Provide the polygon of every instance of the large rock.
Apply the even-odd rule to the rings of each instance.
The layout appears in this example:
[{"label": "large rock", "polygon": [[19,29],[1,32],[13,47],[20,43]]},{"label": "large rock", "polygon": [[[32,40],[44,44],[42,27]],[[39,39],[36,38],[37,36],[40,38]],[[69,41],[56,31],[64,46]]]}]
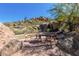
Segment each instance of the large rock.
[{"label": "large rock", "polygon": [[68,33],[64,33],[63,35],[63,33],[60,35],[58,35],[58,46],[65,51],[70,52],[74,49],[72,49],[73,47],[74,42],[73,44],[73,42],[74,38],[70,32],[70,34]]},{"label": "large rock", "polygon": [[12,31],[6,26],[1,23],[0,24],[0,50],[6,45],[13,39],[14,39],[14,35],[16,35],[12,32],[14,31]]},{"label": "large rock", "polygon": [[64,50],[64,51],[69,53],[73,55],[78,55],[79,57],[79,33],[75,32],[71,32],[73,33],[65,33],[65,36],[64,34],[60,35],[57,36],[59,36],[58,39],[58,45],[57,43],[58,47],[59,47]]},{"label": "large rock", "polygon": [[8,44],[4,46],[0,53],[2,57],[3,56],[9,56],[15,53],[21,49],[22,45],[22,43],[20,41],[16,40],[11,40]]}]

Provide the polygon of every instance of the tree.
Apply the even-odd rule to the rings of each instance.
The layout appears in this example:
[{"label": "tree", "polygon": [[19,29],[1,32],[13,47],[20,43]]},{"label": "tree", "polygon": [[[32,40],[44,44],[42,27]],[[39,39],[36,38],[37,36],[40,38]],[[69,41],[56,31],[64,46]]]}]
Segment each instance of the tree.
[{"label": "tree", "polygon": [[79,15],[79,4],[77,3],[63,3],[59,4],[54,4],[54,6],[51,10],[50,8],[50,13],[55,16],[55,19],[60,20],[62,20],[66,22],[66,23],[63,24],[62,28],[64,28],[68,26],[69,26],[70,29],[74,28],[74,25],[73,24],[79,23],[78,19]]},{"label": "tree", "polygon": [[58,4],[54,4],[54,7],[50,9],[50,13],[54,16],[55,16],[56,19],[64,19],[62,20],[67,19],[69,20],[67,21],[72,20],[73,20],[74,17],[78,17],[79,15],[79,4],[77,3],[62,3],[60,4],[59,2]]}]

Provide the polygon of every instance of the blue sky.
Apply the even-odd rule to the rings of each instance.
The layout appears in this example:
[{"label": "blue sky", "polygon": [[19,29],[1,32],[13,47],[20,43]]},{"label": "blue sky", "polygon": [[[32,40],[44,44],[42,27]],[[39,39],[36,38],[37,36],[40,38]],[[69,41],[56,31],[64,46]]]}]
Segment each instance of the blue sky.
[{"label": "blue sky", "polygon": [[50,3],[15,3],[17,4],[13,3],[0,3],[0,22],[10,22],[20,20],[24,18],[25,17],[29,18],[42,16],[49,17],[50,17],[50,13],[47,11],[54,5]]}]

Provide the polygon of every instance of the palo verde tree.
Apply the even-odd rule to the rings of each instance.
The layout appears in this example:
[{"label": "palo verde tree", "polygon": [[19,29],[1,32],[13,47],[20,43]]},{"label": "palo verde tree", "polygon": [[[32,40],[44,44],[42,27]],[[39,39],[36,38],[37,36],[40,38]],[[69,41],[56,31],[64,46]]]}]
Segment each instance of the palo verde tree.
[{"label": "palo verde tree", "polygon": [[[58,20],[62,20],[67,22],[71,22],[73,24],[79,23],[78,19],[79,21],[78,16],[79,18],[79,4],[77,3],[62,3],[60,4],[59,2],[58,4],[54,4],[52,8],[50,9],[50,13],[54,16],[56,16],[54,17]],[[65,23],[64,26],[64,28],[66,24],[67,26],[67,23]],[[72,26],[72,25],[71,24],[71,26]]]},{"label": "palo verde tree", "polygon": [[62,3],[60,4],[59,2],[58,4],[54,4],[54,6],[50,9],[50,13],[55,16],[56,19],[62,19],[65,20],[63,19],[73,20],[75,16],[76,17],[79,17],[79,4],[77,3]]}]

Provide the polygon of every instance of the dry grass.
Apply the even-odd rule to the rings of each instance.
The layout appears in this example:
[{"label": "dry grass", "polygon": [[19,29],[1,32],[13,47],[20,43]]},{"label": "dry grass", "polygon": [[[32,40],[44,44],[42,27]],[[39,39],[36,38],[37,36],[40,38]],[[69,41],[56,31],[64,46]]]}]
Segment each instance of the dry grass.
[{"label": "dry grass", "polygon": [[19,40],[31,40],[31,38],[35,37],[37,33],[28,33],[30,34],[25,34],[15,35],[16,39]]}]

